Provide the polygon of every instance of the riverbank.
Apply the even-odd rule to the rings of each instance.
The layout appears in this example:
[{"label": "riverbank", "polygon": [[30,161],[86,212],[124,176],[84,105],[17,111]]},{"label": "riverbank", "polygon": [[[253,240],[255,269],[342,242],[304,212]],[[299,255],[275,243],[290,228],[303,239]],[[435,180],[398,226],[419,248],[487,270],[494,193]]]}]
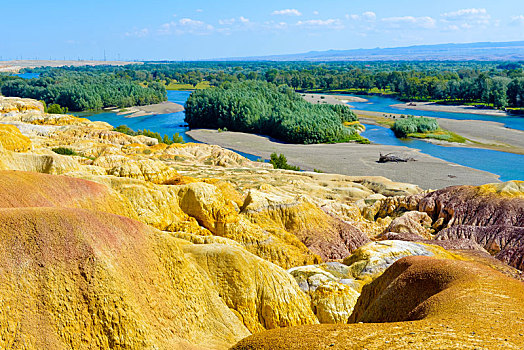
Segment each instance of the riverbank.
[{"label": "riverbank", "polygon": [[[273,152],[285,154],[289,164],[299,166],[304,170],[312,170],[316,169],[328,173],[335,173],[356,176],[374,175],[386,177],[394,181],[411,183],[416,184],[425,189],[432,189],[461,184],[478,185],[498,181],[497,175],[452,163],[422,153],[417,150],[401,146],[393,146],[373,144],[365,145],[351,143],[303,145],[281,143],[264,136],[235,132],[217,132],[216,130],[198,129],[186,132],[188,135],[198,141],[210,144],[216,144],[223,147],[252,154],[268,159]],[[415,158],[416,161],[401,163],[377,163],[381,154],[393,153],[402,156]]]},{"label": "riverbank", "polygon": [[143,106],[136,106],[120,109],[108,109],[108,111],[116,112],[116,114],[120,116],[122,115],[128,118],[132,118],[150,115],[167,114],[181,112],[185,110],[183,105],[178,104],[173,102],[166,101],[158,104],[147,105]]},{"label": "riverbank", "polygon": [[[438,118],[439,125],[443,129],[450,131],[467,139],[466,143],[450,143],[445,141],[441,141],[426,139],[423,140],[445,146],[457,146],[487,149],[524,155],[524,131],[506,128],[502,123],[488,121],[470,120],[459,120],[443,118]],[[401,114],[395,114],[367,111],[353,110],[357,115],[362,123],[371,124],[390,127]]]},{"label": "riverbank", "polygon": [[453,113],[464,113],[482,115],[499,116],[506,117],[510,115],[506,112],[494,109],[488,109],[476,108],[475,106],[461,105],[444,105],[436,103],[430,102],[414,102],[410,103],[404,103],[394,104],[390,107],[426,111],[444,112]]},{"label": "riverbank", "polygon": [[299,93],[305,100],[314,104],[342,104],[346,105],[347,103],[356,102],[367,102],[367,99],[350,95],[339,95],[323,94],[303,93]]}]

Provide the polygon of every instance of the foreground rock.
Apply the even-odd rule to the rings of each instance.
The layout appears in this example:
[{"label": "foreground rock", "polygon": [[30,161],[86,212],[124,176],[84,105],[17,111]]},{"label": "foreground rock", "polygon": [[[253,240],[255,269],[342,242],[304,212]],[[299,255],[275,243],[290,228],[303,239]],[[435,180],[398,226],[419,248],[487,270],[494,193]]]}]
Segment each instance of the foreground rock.
[{"label": "foreground rock", "polygon": [[494,348],[519,349],[524,346],[524,284],[503,275],[481,264],[461,261],[443,260],[427,257],[407,257],[396,262],[380,277],[364,288],[349,322],[364,322],[345,325],[323,325],[294,327],[263,332],[249,337],[236,344],[232,349],[350,349],[365,348],[369,349],[444,348]]}]

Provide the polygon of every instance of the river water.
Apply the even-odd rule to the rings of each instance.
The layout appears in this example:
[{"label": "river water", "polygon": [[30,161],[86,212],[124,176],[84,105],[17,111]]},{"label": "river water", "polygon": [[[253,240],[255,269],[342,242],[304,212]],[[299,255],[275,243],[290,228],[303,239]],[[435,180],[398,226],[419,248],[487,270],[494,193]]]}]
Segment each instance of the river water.
[{"label": "river water", "polygon": [[349,104],[358,110],[382,112],[388,114],[402,114],[420,116],[424,116],[436,118],[443,118],[459,120],[471,120],[490,121],[502,123],[509,128],[520,130],[524,130],[524,117],[518,116],[498,116],[482,115],[467,113],[461,113],[429,111],[422,111],[404,108],[392,107],[392,105],[402,103],[401,101],[388,97],[370,95],[372,96],[363,96],[369,101],[365,102],[350,102]]},{"label": "river water", "polygon": [[[502,181],[513,180],[524,180],[524,156],[515,154],[474,148],[442,146],[419,140],[396,138],[390,129],[372,125],[366,125],[366,131],[361,134],[375,143],[388,145],[403,146],[418,149],[423,153],[455,163],[473,168],[490,172],[499,175]],[[120,116],[113,112],[105,112],[96,114],[82,116],[92,120],[107,122],[113,126],[126,125],[134,130],[145,129],[170,136],[176,133],[180,134],[186,142],[197,142],[184,133],[189,130],[184,121],[185,113],[181,112],[168,114],[128,118]],[[387,97],[369,96],[369,101],[360,103],[350,102],[356,109],[382,112],[387,113],[402,113],[454,119],[471,119],[495,121],[501,122],[516,129],[524,130],[524,117],[507,117],[485,116],[470,114],[405,110],[389,107],[399,101]],[[184,105],[192,91],[168,91],[167,96],[169,101]],[[259,158],[255,155],[234,151],[252,160]]]}]

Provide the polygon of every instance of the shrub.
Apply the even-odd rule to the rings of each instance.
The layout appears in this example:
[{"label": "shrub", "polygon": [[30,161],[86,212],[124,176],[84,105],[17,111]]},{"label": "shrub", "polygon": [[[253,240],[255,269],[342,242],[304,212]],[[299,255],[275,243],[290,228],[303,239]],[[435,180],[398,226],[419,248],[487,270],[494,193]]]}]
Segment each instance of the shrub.
[{"label": "shrub", "polygon": [[62,155],[74,156],[78,155],[75,151],[69,148],[63,147],[57,147],[59,148],[54,148],[51,150],[55,153]]},{"label": "shrub", "polygon": [[52,114],[65,114],[69,112],[69,111],[68,107],[62,107],[58,104],[55,103],[50,105],[47,108],[47,113]]},{"label": "shrub", "polygon": [[276,153],[272,153],[270,157],[270,164],[272,164],[275,169],[282,169],[289,170],[300,171],[300,168],[296,166],[289,165],[287,162],[287,158],[282,154],[278,155]]},{"label": "shrub", "polygon": [[432,118],[422,117],[406,116],[401,116],[401,119],[396,120],[392,128],[392,132],[393,131],[397,137],[406,137],[410,134],[419,133],[425,133],[435,131],[440,127],[436,119]]}]

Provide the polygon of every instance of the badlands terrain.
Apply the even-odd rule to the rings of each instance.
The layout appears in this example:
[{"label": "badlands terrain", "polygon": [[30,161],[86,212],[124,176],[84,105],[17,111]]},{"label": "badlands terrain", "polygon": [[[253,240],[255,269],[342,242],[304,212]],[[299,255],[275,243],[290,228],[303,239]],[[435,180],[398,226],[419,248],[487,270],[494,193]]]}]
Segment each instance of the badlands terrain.
[{"label": "badlands terrain", "polygon": [[[276,170],[218,146],[203,144],[161,144],[155,139],[118,133],[108,124],[66,115],[48,115],[36,100],[0,97],[0,347],[8,349],[389,349],[520,349],[524,347],[524,194],[524,183],[515,181],[477,186],[454,186],[431,191],[378,176],[349,176]],[[75,151],[72,155],[59,155],[52,150],[61,147]]]}]

